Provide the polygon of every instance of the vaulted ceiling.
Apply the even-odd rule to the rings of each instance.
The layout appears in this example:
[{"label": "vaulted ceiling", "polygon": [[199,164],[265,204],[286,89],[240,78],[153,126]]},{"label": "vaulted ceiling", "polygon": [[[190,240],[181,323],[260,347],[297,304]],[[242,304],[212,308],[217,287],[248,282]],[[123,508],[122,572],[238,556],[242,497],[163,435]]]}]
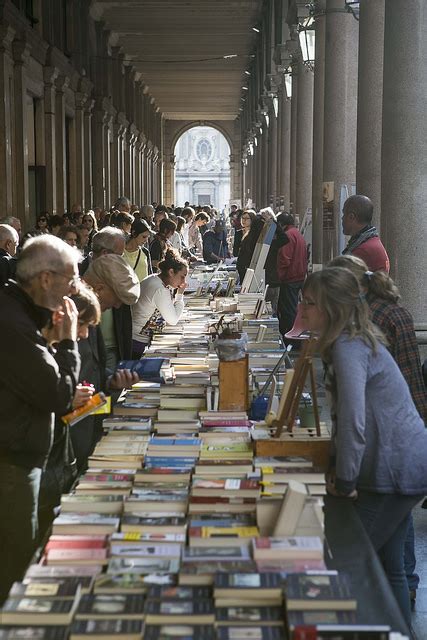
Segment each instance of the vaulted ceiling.
[{"label": "vaulted ceiling", "polygon": [[[263,0],[95,0],[96,9],[126,55],[133,63],[165,117],[172,119],[222,120],[235,118],[239,114],[240,98],[245,76],[244,71],[248,68],[259,34],[252,29],[260,23]],[[237,57],[223,58],[228,55]]]}]

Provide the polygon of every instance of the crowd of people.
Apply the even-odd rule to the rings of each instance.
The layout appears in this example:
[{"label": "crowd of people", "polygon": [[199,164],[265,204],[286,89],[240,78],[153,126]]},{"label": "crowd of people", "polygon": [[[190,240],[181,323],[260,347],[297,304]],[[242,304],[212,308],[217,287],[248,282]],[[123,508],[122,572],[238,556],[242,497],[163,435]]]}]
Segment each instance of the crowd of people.
[{"label": "crowd of people", "polygon": [[285,343],[299,313],[308,330],[317,335],[331,397],[333,455],[327,477],[327,491],[332,497],[351,499],[381,559],[403,613],[409,621],[409,594],[414,599],[419,580],[415,572],[414,535],[411,511],[427,492],[427,407],[426,392],[412,317],[399,301],[399,292],[390,277],[388,255],[372,222],[373,208],[368,197],[356,195],[345,201],[342,220],[343,232],[351,237],[345,251],[322,270],[308,276],[308,247],[291,213],[233,207],[228,217],[211,207],[148,205],[138,207],[122,196],[110,211],[95,209],[84,212],[79,205],[63,216],[40,214],[33,229],[23,234],[19,217],[5,217],[0,224],[0,347],[3,357],[0,372],[0,504],[3,516],[0,531],[0,601],[4,600],[13,581],[20,578],[43,531],[49,526],[60,498],[83,469],[103,431],[100,416],[89,416],[69,430],[60,417],[86,403],[95,391],[106,391],[114,396],[137,381],[135,374],[118,367],[120,361],[141,358],[152,334],[166,322],[173,325],[182,318],[188,265],[200,261],[210,265],[233,259],[242,285],[263,231],[272,220],[276,223],[265,264],[266,299],[270,301]]}]

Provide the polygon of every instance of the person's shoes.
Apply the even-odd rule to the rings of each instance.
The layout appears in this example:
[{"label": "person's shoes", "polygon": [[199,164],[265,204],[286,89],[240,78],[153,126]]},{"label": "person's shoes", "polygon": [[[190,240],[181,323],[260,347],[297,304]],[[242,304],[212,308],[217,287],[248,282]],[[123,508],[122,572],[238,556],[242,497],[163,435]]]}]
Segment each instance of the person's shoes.
[{"label": "person's shoes", "polygon": [[416,601],[416,589],[411,589],[410,591],[409,589],[410,602],[411,606],[411,610],[414,610]]}]

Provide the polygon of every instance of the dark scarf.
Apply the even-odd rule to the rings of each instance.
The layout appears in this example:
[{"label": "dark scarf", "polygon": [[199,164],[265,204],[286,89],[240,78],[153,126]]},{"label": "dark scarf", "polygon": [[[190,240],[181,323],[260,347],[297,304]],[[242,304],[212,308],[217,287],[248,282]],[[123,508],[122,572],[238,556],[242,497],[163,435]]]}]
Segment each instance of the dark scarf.
[{"label": "dark scarf", "polygon": [[350,254],[361,245],[371,238],[378,237],[378,232],[374,226],[367,225],[356,234],[351,237],[347,245],[341,254]]}]

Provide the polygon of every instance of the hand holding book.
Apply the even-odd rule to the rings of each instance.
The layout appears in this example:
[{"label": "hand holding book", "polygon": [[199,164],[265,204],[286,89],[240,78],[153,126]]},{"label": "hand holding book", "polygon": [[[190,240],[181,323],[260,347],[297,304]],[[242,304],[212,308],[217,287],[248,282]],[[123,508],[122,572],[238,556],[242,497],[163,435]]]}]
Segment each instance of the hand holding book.
[{"label": "hand holding book", "polygon": [[140,380],[140,379],[136,371],[131,371],[128,369],[119,369],[111,376],[109,378],[107,383],[110,390],[121,390],[125,388],[130,388]]}]

